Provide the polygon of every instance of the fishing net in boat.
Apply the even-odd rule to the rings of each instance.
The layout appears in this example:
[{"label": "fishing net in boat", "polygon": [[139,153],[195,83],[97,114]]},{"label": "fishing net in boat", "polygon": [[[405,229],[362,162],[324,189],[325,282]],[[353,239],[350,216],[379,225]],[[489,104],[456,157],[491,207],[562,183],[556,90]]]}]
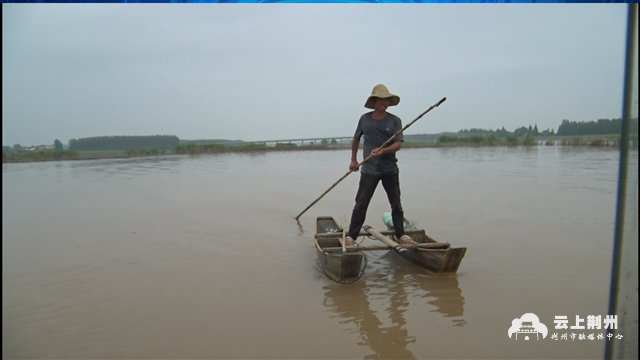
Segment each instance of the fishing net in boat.
[{"label": "fishing net in boat", "polygon": [[[393,223],[391,212],[384,212],[382,218],[383,222],[387,228],[392,229],[394,228]],[[418,229],[418,228],[414,221],[407,220],[405,217],[404,222],[404,227],[405,231],[419,230]]]}]

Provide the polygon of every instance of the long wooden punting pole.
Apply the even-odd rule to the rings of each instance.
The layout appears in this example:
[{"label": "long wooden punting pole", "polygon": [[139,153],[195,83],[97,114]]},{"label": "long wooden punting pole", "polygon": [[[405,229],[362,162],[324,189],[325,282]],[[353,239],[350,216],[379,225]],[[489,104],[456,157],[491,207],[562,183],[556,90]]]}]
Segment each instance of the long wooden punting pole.
[{"label": "long wooden punting pole", "polygon": [[[444,97],[439,101],[430,107],[401,129],[392,136],[379,147],[383,148],[387,146],[394,142],[395,138],[413,124],[426,114],[433,109],[437,107],[447,99]],[[346,173],[334,183],[316,199],[297,215],[295,218],[297,220],[310,208],[314,205],[323,197],[343,180],[354,171],[350,170]],[[371,154],[357,165],[358,169],[362,165],[370,160],[374,156]]]}]

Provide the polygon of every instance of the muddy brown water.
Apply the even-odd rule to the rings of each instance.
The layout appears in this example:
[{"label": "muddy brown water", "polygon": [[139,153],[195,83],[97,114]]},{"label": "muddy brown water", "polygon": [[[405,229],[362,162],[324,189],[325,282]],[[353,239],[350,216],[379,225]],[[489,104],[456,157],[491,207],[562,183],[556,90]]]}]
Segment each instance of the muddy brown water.
[{"label": "muddy brown water", "polygon": [[[551,340],[552,333],[570,332],[554,329],[555,315],[567,315],[574,325],[576,316],[606,315],[617,183],[618,153],[614,150],[541,147],[533,148],[502,148],[404,149],[399,153],[404,213],[437,240],[469,248],[457,275],[434,276],[388,252],[370,252],[364,277],[352,285],[333,284],[317,267],[313,245],[316,216],[332,215],[341,223],[348,222],[359,174],[352,174],[299,219],[299,224],[293,218],[348,169],[349,151],[320,151],[156,157],[139,159],[3,164],[3,336],[3,358],[311,358],[315,359],[508,358],[602,358],[605,340]],[[550,331],[544,339],[532,341],[513,340],[507,334],[514,318],[534,312]],[[368,211],[367,224],[383,229],[381,215],[389,209],[380,186]]]}]

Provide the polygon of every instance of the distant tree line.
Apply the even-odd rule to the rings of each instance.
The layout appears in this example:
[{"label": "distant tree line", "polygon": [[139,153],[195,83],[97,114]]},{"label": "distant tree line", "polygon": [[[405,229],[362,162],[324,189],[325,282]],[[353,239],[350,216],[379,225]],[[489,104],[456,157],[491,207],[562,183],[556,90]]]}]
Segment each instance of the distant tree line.
[{"label": "distant tree line", "polygon": [[[55,139],[52,145],[23,146],[17,143],[13,147],[3,146],[3,161],[37,160],[68,159],[88,156],[75,152],[110,151],[119,151],[128,156],[142,156],[162,154],[168,151],[180,154],[214,153],[228,151],[255,151],[267,149],[266,144],[219,139],[207,140],[181,140],[175,135],[155,135],[151,136],[106,136],[71,139],[67,151],[60,140]],[[566,137],[575,137],[572,144],[577,145],[576,141],[583,135],[620,135],[622,119],[600,119],[596,121],[578,122],[564,119],[559,127],[556,134],[552,128],[540,132],[537,125],[517,128],[512,132],[505,129],[489,130],[477,128],[460,130],[456,133],[406,135],[404,139],[411,143],[450,145],[460,144],[477,145],[528,145],[535,144],[535,138],[539,136],[547,137],[556,135]],[[631,119],[632,141],[637,147],[638,119]],[[339,141],[325,139],[321,141],[321,146],[337,145]],[[278,143],[274,149],[294,147],[293,144]],[[23,153],[22,159],[17,157],[16,153]],[[590,142],[599,141],[610,142],[606,140],[589,140]]]},{"label": "distant tree line", "polygon": [[536,123],[533,127],[530,125],[527,127],[521,127],[516,129],[512,132],[508,131],[503,127],[500,129],[494,130],[480,129],[476,128],[468,129],[463,129],[457,132],[461,135],[491,135],[499,137],[524,136],[554,136],[554,129],[549,129],[541,131],[540,132]]},{"label": "distant tree line", "polygon": [[72,139],[69,142],[69,149],[75,151],[97,151],[120,150],[135,150],[148,149],[173,150],[179,143],[179,137],[170,135],[156,135],[152,136],[107,136]]},{"label": "distant tree line", "polygon": [[[539,131],[537,125],[517,128],[512,133],[503,127],[500,129],[494,130],[478,129],[480,128],[465,129],[458,131],[459,135],[467,136],[480,135],[493,135],[498,137],[521,136],[552,136],[556,135],[561,136],[596,135],[619,134],[621,130],[622,119],[600,119],[596,121],[580,122],[564,119],[556,132],[552,129]],[[638,118],[631,119],[631,133],[638,133]]]},{"label": "distant tree line", "polygon": [[[582,122],[569,121],[569,120],[564,119],[558,129],[557,135],[561,136],[586,135],[615,134],[619,134],[621,130],[622,119],[600,119],[596,121]],[[631,132],[633,133],[638,131],[638,118],[634,119],[631,119]]]}]

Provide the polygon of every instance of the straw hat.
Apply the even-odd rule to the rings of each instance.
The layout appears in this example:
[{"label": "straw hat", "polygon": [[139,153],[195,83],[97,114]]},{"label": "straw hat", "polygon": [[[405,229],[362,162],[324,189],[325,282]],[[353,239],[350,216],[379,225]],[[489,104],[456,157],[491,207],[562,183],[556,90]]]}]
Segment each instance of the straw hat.
[{"label": "straw hat", "polygon": [[377,84],[373,89],[371,95],[367,100],[365,104],[365,108],[374,109],[374,104],[375,98],[382,98],[389,99],[390,103],[389,106],[394,106],[398,104],[400,100],[399,96],[390,93],[385,85],[381,84]]}]

